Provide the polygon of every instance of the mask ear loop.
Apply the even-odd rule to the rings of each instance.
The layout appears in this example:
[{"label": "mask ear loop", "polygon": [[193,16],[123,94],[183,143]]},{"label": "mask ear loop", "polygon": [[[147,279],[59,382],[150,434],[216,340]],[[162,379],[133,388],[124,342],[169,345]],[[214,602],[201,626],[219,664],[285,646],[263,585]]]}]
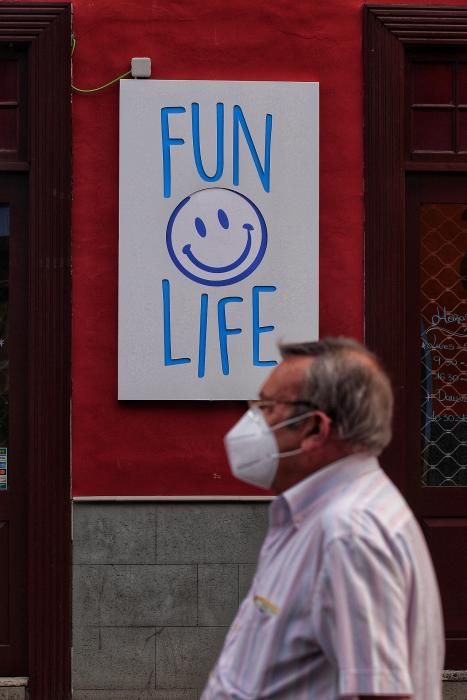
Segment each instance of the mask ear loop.
[{"label": "mask ear loop", "polygon": [[302,452],[302,448],[296,448],[296,449],[283,452],[277,452],[272,455],[271,456],[275,458],[278,457],[287,457],[296,455],[301,453]]},{"label": "mask ear loop", "polygon": [[[281,428],[286,426],[300,421],[313,415],[317,411],[309,411],[304,414],[290,418],[279,423],[269,428],[273,431],[273,432]],[[302,448],[296,448],[296,449],[283,452],[277,452],[271,456],[275,458],[278,457],[285,457],[294,456],[301,453],[303,451]]]}]

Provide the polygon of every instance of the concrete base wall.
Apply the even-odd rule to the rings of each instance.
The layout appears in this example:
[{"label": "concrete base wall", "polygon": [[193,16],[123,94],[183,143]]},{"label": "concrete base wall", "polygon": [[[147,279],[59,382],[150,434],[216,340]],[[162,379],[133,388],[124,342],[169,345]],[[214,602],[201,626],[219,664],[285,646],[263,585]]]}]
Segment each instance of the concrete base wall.
[{"label": "concrete base wall", "polygon": [[443,684],[443,700],[467,700],[467,682],[460,682],[444,681]]},{"label": "concrete base wall", "polygon": [[24,688],[14,688],[0,687],[0,700],[27,700],[26,689]]},{"label": "concrete base wall", "polygon": [[[103,503],[75,503],[74,511],[73,654],[73,700],[197,700],[221,648],[226,632],[250,583],[267,526],[268,503],[139,504]],[[467,682],[444,681],[444,700],[467,700]]]},{"label": "concrete base wall", "polygon": [[27,700],[27,689],[24,687],[10,687],[2,686],[0,678],[0,700]]},{"label": "concrete base wall", "polygon": [[222,645],[226,632],[249,585],[267,525],[268,503],[240,504],[217,503],[201,504],[155,504],[77,503],[74,507],[73,657],[73,697],[78,700],[196,700]]}]

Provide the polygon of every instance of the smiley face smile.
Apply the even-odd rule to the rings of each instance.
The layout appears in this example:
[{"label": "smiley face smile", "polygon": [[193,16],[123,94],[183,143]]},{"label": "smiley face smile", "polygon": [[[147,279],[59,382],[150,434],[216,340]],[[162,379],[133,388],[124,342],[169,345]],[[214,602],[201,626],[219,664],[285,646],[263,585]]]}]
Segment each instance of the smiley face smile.
[{"label": "smiley face smile", "polygon": [[204,271],[217,273],[228,272],[239,266],[248,256],[250,252],[252,243],[251,236],[251,231],[254,227],[250,224],[243,224],[243,228],[247,231],[247,242],[241,255],[234,261],[228,265],[224,266],[209,266],[200,261],[191,251],[191,244],[186,244],[182,249],[182,251],[195,266]]}]

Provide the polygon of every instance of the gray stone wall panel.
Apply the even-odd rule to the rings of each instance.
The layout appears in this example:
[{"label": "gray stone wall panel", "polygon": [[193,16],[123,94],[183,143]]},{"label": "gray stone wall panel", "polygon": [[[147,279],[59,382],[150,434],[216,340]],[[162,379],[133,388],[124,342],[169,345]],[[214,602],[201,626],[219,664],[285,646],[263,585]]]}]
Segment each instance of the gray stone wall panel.
[{"label": "gray stone wall panel", "polygon": [[239,564],[239,603],[244,599],[248,592],[252,582],[256,568],[256,565],[250,564]]},{"label": "gray stone wall panel", "polygon": [[128,626],[187,625],[197,625],[197,567],[184,565],[178,566],[106,566],[75,566],[73,591],[75,620],[79,625]]},{"label": "gray stone wall panel", "polygon": [[238,609],[238,566],[231,564],[200,564],[198,568],[198,626],[225,626],[230,625]]},{"label": "gray stone wall panel", "polygon": [[450,681],[446,682],[443,682],[443,700],[467,700],[467,682],[459,682]]},{"label": "gray stone wall panel", "polygon": [[124,503],[100,503],[81,503],[74,506],[74,531],[73,554],[75,564],[151,564],[156,562],[156,538],[155,505]]},{"label": "gray stone wall panel", "polygon": [[217,658],[227,631],[227,627],[168,627],[157,630],[156,641],[156,688],[160,689],[193,688],[202,689],[206,682],[210,671]]},{"label": "gray stone wall panel", "polygon": [[149,689],[155,687],[155,671],[154,666],[156,629],[152,628],[89,628],[85,631],[81,630],[75,641],[79,638],[80,643],[74,646],[73,655],[73,685],[75,689]]},{"label": "gray stone wall panel", "polygon": [[0,687],[0,700],[26,700],[26,689],[23,687]]},{"label": "gray stone wall panel", "polygon": [[157,564],[190,563],[256,563],[258,553],[266,532],[268,517],[268,503],[245,504],[215,503],[201,505],[185,504],[158,504],[157,509]]}]

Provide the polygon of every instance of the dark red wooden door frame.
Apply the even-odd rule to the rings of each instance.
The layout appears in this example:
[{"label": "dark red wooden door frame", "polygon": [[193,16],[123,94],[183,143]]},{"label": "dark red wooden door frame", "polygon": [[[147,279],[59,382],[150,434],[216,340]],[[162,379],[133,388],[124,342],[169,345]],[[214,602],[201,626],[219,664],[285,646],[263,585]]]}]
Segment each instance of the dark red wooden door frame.
[{"label": "dark red wooden door frame", "polygon": [[29,157],[25,162],[1,163],[2,170],[24,170],[29,172],[28,285],[29,326],[28,339],[28,434],[25,438],[28,446],[28,619],[30,700],[65,700],[71,696],[71,595],[70,404],[70,236],[71,168],[70,54],[71,38],[71,7],[69,3],[1,3],[0,8],[0,42],[19,42],[27,45],[29,54]]},{"label": "dark red wooden door frame", "polygon": [[[408,172],[467,172],[467,162],[460,159],[456,162],[405,162],[405,48],[416,46],[464,47],[467,43],[467,8],[440,6],[368,5],[364,7],[364,62],[365,80],[364,133],[365,157],[365,341],[383,360],[393,380],[396,397],[393,441],[383,456],[383,465],[422,518],[432,515],[446,516],[446,487],[431,487],[423,493],[414,475],[413,452],[409,442],[420,432],[418,400],[420,389],[419,333],[414,313],[420,291],[416,274],[408,276],[407,271],[414,263],[406,258],[413,250],[413,245],[407,245],[406,216],[406,180]],[[453,487],[449,488],[449,514],[465,517],[465,489]],[[447,668],[465,668],[465,659],[454,644],[447,642]]]}]

